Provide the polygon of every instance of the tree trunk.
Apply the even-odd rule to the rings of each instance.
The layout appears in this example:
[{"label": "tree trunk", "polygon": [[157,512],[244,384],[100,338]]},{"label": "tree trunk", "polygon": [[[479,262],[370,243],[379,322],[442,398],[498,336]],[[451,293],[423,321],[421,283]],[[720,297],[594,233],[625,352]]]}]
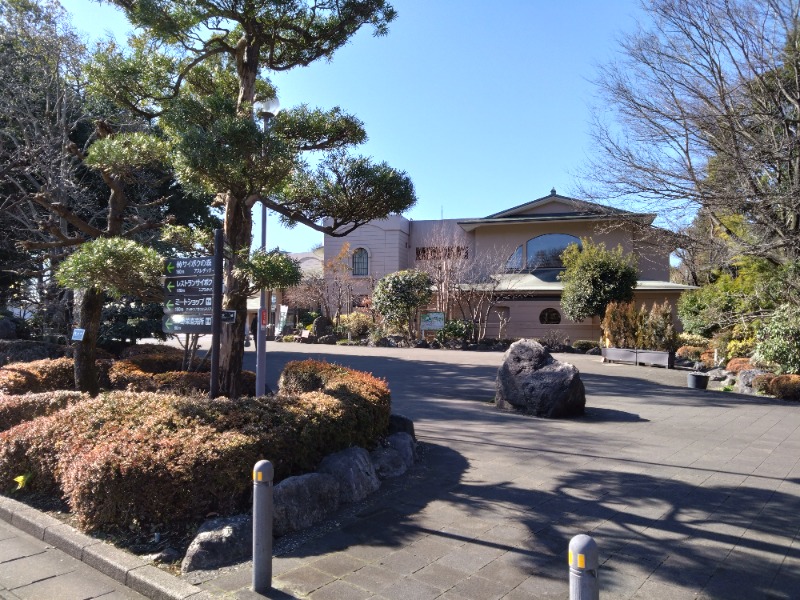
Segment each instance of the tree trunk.
[{"label": "tree trunk", "polygon": [[96,344],[99,332],[104,298],[103,290],[92,288],[82,293],[79,312],[79,327],[85,329],[83,341],[76,343],[74,354],[74,372],[76,389],[90,394],[95,397],[99,392],[98,374],[95,363],[96,353]]},{"label": "tree trunk", "polygon": [[225,266],[224,279],[226,290],[223,301],[223,309],[236,311],[236,318],[234,324],[222,324],[220,360],[220,392],[232,399],[238,397],[241,389],[240,376],[242,370],[245,335],[247,295],[248,282],[245,276],[236,276],[235,271],[238,260],[239,252],[249,252],[252,240],[252,218],[251,209],[243,199],[237,198],[229,193],[225,203],[226,207],[224,223],[224,231],[227,261]]}]

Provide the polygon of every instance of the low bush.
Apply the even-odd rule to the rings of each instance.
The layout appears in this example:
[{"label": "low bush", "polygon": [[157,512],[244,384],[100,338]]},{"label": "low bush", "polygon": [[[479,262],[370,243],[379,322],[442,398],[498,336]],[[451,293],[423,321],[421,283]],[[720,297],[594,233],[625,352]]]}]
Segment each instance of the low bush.
[{"label": "low bush", "polygon": [[[370,447],[387,431],[390,409],[390,394],[384,382],[370,375],[316,361],[291,362],[281,379],[297,392],[282,391],[275,396],[230,400],[148,393],[113,392],[67,406],[55,414],[38,417],[0,433],[0,480],[9,481],[22,473],[32,473],[26,490],[62,494],[75,512],[81,526],[88,530],[152,526],[200,520],[210,513],[229,514],[245,510],[250,500],[250,469],[257,460],[267,457],[273,462],[277,480],[314,469],[325,455],[355,445]],[[318,389],[312,389],[309,372],[318,372]]]},{"label": "low bush", "polygon": [[800,375],[794,374],[785,374],[776,376],[770,381],[768,390],[771,395],[784,400],[800,401]]},{"label": "low bush", "polygon": [[759,338],[756,348],[756,359],[760,362],[765,362],[774,364],[780,374],[795,374],[800,373],[800,307],[788,304],[784,304],[776,309],[767,325],[759,333]]},{"label": "low bush", "polygon": [[708,348],[711,342],[709,338],[696,334],[683,332],[678,334],[678,342],[683,346],[688,346],[699,347],[704,350]]},{"label": "low bush", "polygon": [[762,374],[754,377],[752,381],[752,386],[753,390],[759,393],[766,394],[771,394],[770,389],[770,385],[775,376],[774,374]]},{"label": "low bush", "polygon": [[370,329],[374,323],[373,319],[369,315],[358,312],[354,312],[340,316],[339,325],[342,334],[346,336],[348,333],[352,337],[356,338],[368,335]]},{"label": "low bush", "polygon": [[599,344],[597,341],[589,340],[577,340],[571,344],[575,351],[581,353],[585,353],[594,348],[599,348]]},{"label": "low bush", "polygon": [[27,394],[15,396],[4,395],[0,394],[0,431],[6,430],[18,424],[38,417],[52,414],[72,404],[89,399],[88,395],[75,391],[65,391],[61,390],[34,394]]},{"label": "low bush", "polygon": [[681,346],[676,352],[676,357],[683,359],[694,361],[700,361],[703,353],[705,349],[699,346]]},{"label": "low bush", "polygon": [[466,341],[472,339],[474,335],[474,326],[472,322],[467,320],[450,320],[445,323],[443,328],[436,333],[436,339],[442,343],[454,340],[461,340]]},{"label": "low bush", "polygon": [[146,343],[126,347],[120,354],[119,358],[124,359],[144,355],[166,355],[175,360],[182,360],[184,353],[183,349],[176,347],[163,344]]},{"label": "low bush", "polygon": [[726,371],[733,373],[738,373],[743,370],[752,370],[754,367],[748,358],[734,358],[729,360],[725,368]]},{"label": "low bush", "polygon": [[37,393],[58,390],[71,390],[75,388],[73,358],[59,358],[57,359],[46,359],[24,363],[13,363],[0,368],[0,390],[6,394],[13,395],[28,393]]}]

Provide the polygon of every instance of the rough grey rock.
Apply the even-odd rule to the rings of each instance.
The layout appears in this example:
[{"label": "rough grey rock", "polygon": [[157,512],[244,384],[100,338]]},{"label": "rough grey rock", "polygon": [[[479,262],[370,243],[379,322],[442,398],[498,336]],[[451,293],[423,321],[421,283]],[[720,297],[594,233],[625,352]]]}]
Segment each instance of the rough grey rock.
[{"label": "rough grey rock", "polygon": [[394,449],[400,456],[407,467],[411,467],[414,463],[416,458],[416,444],[414,439],[409,433],[399,432],[388,436],[385,441],[387,447]]},{"label": "rough grey rock", "polygon": [[12,340],[17,338],[17,328],[15,323],[9,318],[4,317],[0,315],[0,339]]},{"label": "rough grey rock", "polygon": [[387,337],[381,337],[374,342],[374,346],[377,347],[394,347],[392,341]]},{"label": "rough grey rock", "polygon": [[333,333],[333,324],[329,317],[321,316],[316,318],[313,322],[312,327],[312,334],[318,337],[329,335]]},{"label": "rough grey rock", "polygon": [[507,410],[514,409],[539,417],[560,418],[583,415],[585,408],[585,390],[577,368],[573,365],[558,361],[540,344],[532,340],[523,339],[513,343],[505,354],[496,379],[496,401],[498,408]]},{"label": "rough grey rock", "polygon": [[332,334],[328,335],[324,335],[318,338],[317,341],[318,344],[335,345],[337,341],[337,337]]},{"label": "rough grey rock", "polygon": [[758,393],[753,389],[752,384],[753,380],[756,376],[769,373],[768,371],[757,369],[752,369],[750,370],[743,370],[738,373],[735,386],[735,392],[754,395]]},{"label": "rough grey rock", "polygon": [[442,347],[440,342],[435,339],[430,342],[429,348],[434,349],[439,349]]},{"label": "rough grey rock", "polygon": [[709,377],[710,381],[723,381],[728,377],[728,373],[723,369],[718,367],[710,370],[706,373]]},{"label": "rough grey rock", "polygon": [[399,452],[391,447],[382,447],[370,452],[370,458],[377,475],[381,480],[402,475],[406,472],[408,467]]},{"label": "rough grey rock", "polygon": [[322,521],[340,508],[339,484],[336,478],[328,474],[316,473],[311,473],[287,478],[274,487],[274,511],[273,532],[275,536],[279,536],[308,527]]},{"label": "rough grey rock", "polygon": [[182,557],[179,551],[169,546],[168,546],[159,552],[143,556],[141,557],[149,562],[162,563],[172,563],[182,558]]},{"label": "rough grey rock", "polygon": [[413,420],[398,414],[390,414],[388,433],[393,434],[403,432],[409,434],[415,441],[416,439]]},{"label": "rough grey rock", "polygon": [[339,498],[342,503],[350,503],[360,501],[379,488],[380,483],[367,451],[358,447],[353,447],[325,457],[319,467],[318,472],[334,476],[339,481]]},{"label": "rough grey rock", "polygon": [[231,517],[217,518],[209,520],[202,524],[196,536],[189,547],[181,565],[182,573],[203,569],[213,569],[245,560],[252,556],[252,519],[250,515],[244,514]]},{"label": "rough grey rock", "polygon": [[424,339],[419,339],[414,341],[413,346],[415,348],[429,348],[429,343]]},{"label": "rough grey rock", "polygon": [[589,349],[586,353],[588,355],[601,355],[601,349],[598,347],[594,347]]}]

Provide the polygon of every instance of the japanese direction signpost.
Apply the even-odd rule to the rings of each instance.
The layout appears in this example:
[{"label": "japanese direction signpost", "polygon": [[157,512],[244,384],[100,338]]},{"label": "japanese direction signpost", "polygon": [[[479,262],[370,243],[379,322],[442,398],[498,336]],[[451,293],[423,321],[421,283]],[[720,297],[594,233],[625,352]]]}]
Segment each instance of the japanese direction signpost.
[{"label": "japanese direction signpost", "polygon": [[164,292],[166,299],[163,309],[166,315],[162,322],[162,330],[166,333],[187,333],[208,334],[212,332],[211,315],[213,304],[213,274],[214,270],[213,257],[180,258],[176,257],[167,259],[165,270]]}]

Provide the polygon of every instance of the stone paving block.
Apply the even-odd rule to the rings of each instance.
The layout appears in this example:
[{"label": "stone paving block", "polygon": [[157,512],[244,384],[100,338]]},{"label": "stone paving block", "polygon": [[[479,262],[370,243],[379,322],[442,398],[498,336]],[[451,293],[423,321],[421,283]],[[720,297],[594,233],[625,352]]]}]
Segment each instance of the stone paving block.
[{"label": "stone paving block", "polygon": [[49,577],[53,577],[75,571],[81,563],[66,555],[50,552],[45,552],[40,554],[29,556],[13,561],[12,568],[6,568],[0,569],[0,586],[11,590]]},{"label": "stone paving block", "polygon": [[43,553],[49,548],[47,544],[28,536],[22,537],[18,535],[17,537],[11,537],[0,541],[0,563],[3,563],[25,557]]},{"label": "stone paving block", "polygon": [[295,592],[301,594],[309,594],[336,579],[335,577],[308,566],[304,566],[283,574],[275,580],[280,584],[275,586],[290,592]]},{"label": "stone paving block", "polygon": [[341,577],[349,573],[356,571],[366,565],[366,561],[360,560],[349,555],[343,552],[339,552],[324,557],[311,563],[311,566],[323,572],[328,573],[336,577]]},{"label": "stone paving block", "polygon": [[[83,568],[57,576],[42,580],[14,589],[14,594],[20,598],[27,600],[55,599],[62,600],[84,600],[87,596],[86,580],[88,568],[81,564]],[[95,585],[92,591],[92,595],[105,597],[116,590],[119,584],[109,579],[107,582]]]},{"label": "stone paving block", "polygon": [[413,577],[418,580],[426,584],[439,589],[443,591],[449,589],[470,576],[463,571],[437,563],[432,563],[414,573]]},{"label": "stone paving block", "polygon": [[365,600],[373,595],[371,592],[340,580],[336,580],[328,584],[317,590],[310,595],[311,600]]},{"label": "stone paving block", "polygon": [[394,571],[375,565],[367,565],[343,577],[343,581],[372,592],[376,593],[402,578],[402,575]]},{"label": "stone paving block", "polygon": [[530,577],[508,593],[503,600],[529,600],[534,598],[538,600],[565,600],[569,598],[569,585],[565,570],[565,574],[563,578],[557,578],[538,576],[534,576]]},{"label": "stone paving block", "polygon": [[473,600],[498,600],[516,586],[509,586],[503,583],[482,577],[476,575],[463,580],[454,586],[452,591],[466,598]]},{"label": "stone paving block", "polygon": [[440,589],[424,583],[411,577],[404,577],[396,582],[392,583],[380,592],[380,595],[388,600],[432,600],[438,597],[441,593]]},{"label": "stone paving block", "polygon": [[377,564],[382,567],[404,575],[414,573],[431,562],[425,557],[414,554],[410,548],[409,550],[399,550],[388,555],[379,560]]}]

